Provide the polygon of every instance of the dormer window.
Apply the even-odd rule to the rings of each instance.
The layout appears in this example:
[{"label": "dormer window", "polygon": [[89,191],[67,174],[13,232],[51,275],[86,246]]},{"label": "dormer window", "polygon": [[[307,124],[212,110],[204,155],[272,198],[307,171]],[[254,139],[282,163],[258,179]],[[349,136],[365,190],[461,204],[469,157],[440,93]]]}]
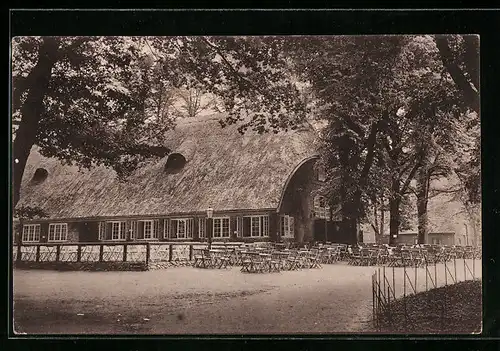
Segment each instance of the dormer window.
[{"label": "dormer window", "polygon": [[42,168],[37,168],[33,176],[32,181],[36,183],[40,183],[44,181],[48,176],[48,172],[46,169]]},{"label": "dormer window", "polygon": [[185,158],[182,154],[178,153],[173,153],[168,156],[165,166],[165,172],[169,174],[177,173],[180,172],[187,162]]}]

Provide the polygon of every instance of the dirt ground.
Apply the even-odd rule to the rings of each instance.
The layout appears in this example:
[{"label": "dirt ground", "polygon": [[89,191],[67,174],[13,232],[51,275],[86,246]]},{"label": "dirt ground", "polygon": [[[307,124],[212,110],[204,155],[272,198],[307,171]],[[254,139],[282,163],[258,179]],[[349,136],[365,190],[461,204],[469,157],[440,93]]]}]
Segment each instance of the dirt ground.
[{"label": "dirt ground", "polygon": [[[355,267],[340,263],[317,269],[265,274],[242,274],[237,267],[225,270],[210,270],[185,267],[143,272],[64,272],[15,269],[14,274],[14,325],[17,333],[38,334],[226,334],[361,333],[374,331],[371,323],[372,303],[371,277],[376,267]],[[397,269],[396,274],[404,275],[401,270]],[[417,284],[422,287],[422,280]]]}]

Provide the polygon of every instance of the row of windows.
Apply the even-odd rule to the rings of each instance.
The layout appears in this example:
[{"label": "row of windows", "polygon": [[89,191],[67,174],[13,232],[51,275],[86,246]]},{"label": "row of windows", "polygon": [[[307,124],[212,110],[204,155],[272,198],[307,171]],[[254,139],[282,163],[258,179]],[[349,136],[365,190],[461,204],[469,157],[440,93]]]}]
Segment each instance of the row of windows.
[{"label": "row of windows", "polygon": [[[57,223],[53,224],[49,224],[48,241],[53,242],[62,241],[66,241],[68,232],[66,223]],[[23,242],[40,242],[40,234],[41,228],[40,224],[28,224],[23,226],[22,239]]]},{"label": "row of windows", "polygon": [[[231,228],[230,217],[219,217],[213,218],[212,229],[212,234],[213,238],[230,238],[231,230],[235,230],[239,237],[269,237],[269,218],[266,214],[265,216],[250,216],[238,217],[236,220],[236,228]],[[163,220],[163,232],[161,236],[166,239],[193,239],[195,230],[194,221],[198,220],[198,238],[206,238],[206,218],[180,218],[178,219]],[[132,239],[157,239],[160,237],[159,220],[140,220],[132,222],[132,226],[130,232]],[[126,240],[126,221],[112,221],[99,223],[99,240]]]},{"label": "row of windows", "polygon": [[[161,236],[166,239],[193,239],[195,232],[195,220],[198,221],[197,229],[199,238],[206,238],[206,218],[181,218],[177,219],[164,219],[162,230],[160,230],[160,220],[144,220],[132,221],[129,229],[131,239],[142,239],[146,240],[157,239]],[[217,217],[213,218],[212,229],[212,234],[213,238],[229,238],[233,229],[236,233],[236,237],[269,237],[269,217],[266,215],[249,216],[237,217],[235,221],[236,228],[232,228],[232,224],[229,217]],[[98,233],[99,240],[127,240],[127,225],[126,221],[99,222]],[[49,224],[48,241],[66,241],[68,230],[66,223],[57,223],[53,224]],[[29,224],[23,226],[22,242],[40,242],[40,224]],[[286,215],[281,217],[280,222],[280,231],[282,237],[294,238],[294,218],[290,216]]]}]

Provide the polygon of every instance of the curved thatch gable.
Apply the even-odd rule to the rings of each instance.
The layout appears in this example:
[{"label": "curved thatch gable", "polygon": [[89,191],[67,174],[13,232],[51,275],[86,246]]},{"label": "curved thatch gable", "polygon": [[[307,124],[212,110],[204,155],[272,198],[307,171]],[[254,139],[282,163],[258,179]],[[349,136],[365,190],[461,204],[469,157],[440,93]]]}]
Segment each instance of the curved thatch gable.
[{"label": "curved thatch gable", "polygon": [[[258,135],[250,132],[243,136],[238,133],[236,126],[221,128],[218,120],[221,116],[201,118],[180,124],[167,134],[167,143],[174,151],[185,155],[187,162],[181,172],[168,175],[163,168],[168,157],[140,169],[126,182],[122,183],[117,181],[115,172],[104,167],[97,167],[89,171],[80,171],[74,166],[64,166],[57,160],[42,157],[34,148],[30,155],[23,179],[21,197],[18,206],[25,205],[42,207],[52,218],[85,218],[127,216],[143,216],[203,212],[210,206],[216,211],[270,209],[277,208],[287,179],[299,163],[315,154],[315,132],[309,128],[294,132]],[[47,179],[37,184],[31,181],[36,168],[45,168],[49,172]]]}]

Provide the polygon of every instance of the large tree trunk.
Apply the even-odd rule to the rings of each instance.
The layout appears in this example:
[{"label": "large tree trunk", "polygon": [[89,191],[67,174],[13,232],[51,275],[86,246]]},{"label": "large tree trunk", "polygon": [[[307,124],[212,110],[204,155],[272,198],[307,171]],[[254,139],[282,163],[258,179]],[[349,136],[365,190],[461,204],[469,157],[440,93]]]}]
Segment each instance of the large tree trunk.
[{"label": "large tree trunk", "polygon": [[47,37],[44,38],[38,54],[38,62],[29,74],[30,85],[27,97],[21,109],[22,118],[18,128],[15,134],[15,139],[13,143],[13,206],[15,207],[19,201],[21,182],[28,157],[32,147],[36,141],[36,136],[38,132],[38,125],[44,110],[43,100],[46,93],[51,76],[52,69],[57,59],[58,39]]},{"label": "large tree trunk", "polygon": [[397,177],[393,177],[392,181],[391,190],[391,196],[389,202],[390,219],[389,240],[389,245],[394,245],[399,234],[400,218],[400,202],[401,202],[399,186],[399,180]]},{"label": "large tree trunk", "polygon": [[418,173],[416,186],[417,188],[417,204],[418,226],[418,244],[425,244],[427,240],[428,234],[428,207],[429,185],[430,177],[427,165],[423,166]]}]

